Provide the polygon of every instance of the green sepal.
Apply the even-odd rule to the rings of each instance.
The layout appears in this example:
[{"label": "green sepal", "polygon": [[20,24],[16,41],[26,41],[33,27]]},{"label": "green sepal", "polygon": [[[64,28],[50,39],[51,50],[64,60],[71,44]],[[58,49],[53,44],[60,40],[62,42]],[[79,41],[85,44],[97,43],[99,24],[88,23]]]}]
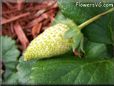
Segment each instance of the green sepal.
[{"label": "green sepal", "polygon": [[[69,26],[70,29],[66,31],[66,32],[64,36],[65,39],[72,39],[73,43],[72,44],[72,49],[74,53],[76,48],[79,52],[83,52],[84,53],[83,47],[83,43],[84,37],[82,33],[78,27],[78,26],[73,23],[70,25]],[[68,24],[67,23],[67,25],[68,25]]]}]

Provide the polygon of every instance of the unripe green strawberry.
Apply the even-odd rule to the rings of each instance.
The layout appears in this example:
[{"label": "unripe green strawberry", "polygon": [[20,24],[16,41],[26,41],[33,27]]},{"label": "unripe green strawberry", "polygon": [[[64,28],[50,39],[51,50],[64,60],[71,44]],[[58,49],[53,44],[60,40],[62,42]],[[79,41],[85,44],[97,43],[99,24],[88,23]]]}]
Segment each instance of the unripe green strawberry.
[{"label": "unripe green strawberry", "polygon": [[[73,21],[69,20],[69,19],[63,22],[61,20],[61,23],[48,28],[49,29],[47,29],[41,34],[32,41],[28,47],[24,54],[24,59],[25,61],[28,60],[35,58],[41,59],[42,58],[47,58],[58,55],[63,54],[70,50],[72,47],[73,51],[77,48],[80,48],[78,49],[79,51],[82,50],[83,52],[83,37],[84,39],[82,32],[81,34],[81,29],[82,29],[91,23],[103,16],[109,13],[114,11],[114,8],[112,8],[104,12],[97,15],[81,24],[82,25],[77,26]],[[69,39],[65,39],[64,36],[66,33],[66,38],[67,38]]]},{"label": "unripe green strawberry", "polygon": [[71,49],[72,41],[71,39],[65,39],[64,36],[65,32],[70,28],[66,25],[64,24],[58,24],[56,25],[55,25],[51,27],[50,27],[47,29],[41,34],[32,41],[24,53],[24,59],[25,61],[28,60],[35,58],[41,59],[42,58],[47,58],[58,55],[63,54],[70,50]]}]

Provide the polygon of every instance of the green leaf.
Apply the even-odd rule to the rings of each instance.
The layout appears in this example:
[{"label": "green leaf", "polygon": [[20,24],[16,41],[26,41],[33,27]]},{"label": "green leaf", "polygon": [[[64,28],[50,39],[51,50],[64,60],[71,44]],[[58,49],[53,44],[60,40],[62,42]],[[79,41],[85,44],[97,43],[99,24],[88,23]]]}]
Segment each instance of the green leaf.
[{"label": "green leaf", "polygon": [[[109,51],[109,50],[107,45],[102,43],[98,43],[87,41],[86,40],[84,44],[85,58],[96,58],[107,57],[111,57],[112,55],[112,53],[107,51]],[[110,50],[111,50],[111,49],[110,48]]]},{"label": "green leaf", "polygon": [[15,41],[10,38],[11,37],[4,36],[0,36],[1,41],[0,42],[0,49],[2,53],[1,53],[3,64],[4,62],[5,67],[5,71],[4,76],[3,74],[4,80],[3,79],[4,83],[9,83],[11,78],[9,77],[12,77],[16,74],[12,74],[16,72],[16,66],[18,62],[18,58],[20,53],[18,50],[16,44],[15,46]]},{"label": "green leaf", "polygon": [[16,62],[17,61],[17,57],[18,57],[20,53],[17,49],[17,46],[15,45],[15,41],[10,38],[11,37],[3,36],[5,37],[1,36],[0,37],[1,40],[0,45],[0,49],[2,49],[2,58],[3,62],[7,63],[8,62]]},{"label": "green leaf", "polygon": [[[110,44],[114,43],[114,41],[112,37],[113,37],[113,33],[112,33],[114,26],[113,24],[114,20],[114,12],[113,12],[109,14],[104,16],[105,17],[102,17],[98,20],[97,20],[91,24],[87,26],[87,27],[82,30],[84,34],[90,41],[104,43]],[[98,14],[103,12],[109,9],[107,6],[107,8],[103,7],[82,7],[76,6],[76,0],[58,0],[59,7],[61,10],[61,11],[65,16],[66,17],[67,17],[75,21],[76,23],[76,24],[80,25],[81,24],[87,20]]]},{"label": "green leaf", "polygon": [[[114,81],[114,76],[113,78],[114,72],[114,59],[81,59],[74,57],[71,55],[65,54],[67,55],[63,55],[56,58],[52,58],[43,60],[39,60],[32,68],[32,69],[31,73],[30,78],[33,84],[114,84],[113,79]],[[63,57],[65,58],[62,58]]]},{"label": "green leaf", "polygon": [[4,84],[18,84],[18,80],[17,73],[15,72],[11,74],[5,81],[6,82],[1,83]]},{"label": "green leaf", "polygon": [[32,66],[36,61],[37,60],[25,61],[24,62],[23,58],[22,56],[19,60],[19,63],[17,67],[18,72],[17,72],[19,83],[24,84],[29,84],[30,83],[29,78],[31,71]]}]

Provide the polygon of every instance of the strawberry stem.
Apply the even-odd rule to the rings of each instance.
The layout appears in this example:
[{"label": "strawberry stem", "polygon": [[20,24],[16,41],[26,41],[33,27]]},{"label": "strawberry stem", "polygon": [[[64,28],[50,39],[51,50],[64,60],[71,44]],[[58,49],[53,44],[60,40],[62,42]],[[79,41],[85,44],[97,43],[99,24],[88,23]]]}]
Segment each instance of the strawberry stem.
[{"label": "strawberry stem", "polygon": [[82,29],[91,23],[103,16],[109,13],[114,11],[114,7],[104,12],[97,15],[90,19],[86,21],[77,27],[81,30]]}]

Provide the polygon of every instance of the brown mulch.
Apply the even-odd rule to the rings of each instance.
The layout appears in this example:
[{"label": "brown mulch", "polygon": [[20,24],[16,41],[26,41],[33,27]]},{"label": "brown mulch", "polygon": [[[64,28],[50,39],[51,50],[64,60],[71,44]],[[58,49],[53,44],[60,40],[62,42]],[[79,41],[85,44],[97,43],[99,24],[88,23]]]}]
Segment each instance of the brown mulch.
[{"label": "brown mulch", "polygon": [[19,49],[22,51],[26,49],[26,48],[30,42],[32,40],[38,35],[44,31],[45,29],[46,28],[50,26],[50,25],[53,21],[56,14],[58,10],[57,1],[55,0],[42,0],[42,2],[26,2],[23,0],[15,0],[15,1],[16,2],[12,2],[10,1],[14,1],[14,0],[3,0],[2,3],[2,12],[0,12],[0,14],[2,17],[0,19],[0,23],[2,26],[2,31],[0,28],[0,35],[6,35],[12,37],[14,39],[15,39]]}]

